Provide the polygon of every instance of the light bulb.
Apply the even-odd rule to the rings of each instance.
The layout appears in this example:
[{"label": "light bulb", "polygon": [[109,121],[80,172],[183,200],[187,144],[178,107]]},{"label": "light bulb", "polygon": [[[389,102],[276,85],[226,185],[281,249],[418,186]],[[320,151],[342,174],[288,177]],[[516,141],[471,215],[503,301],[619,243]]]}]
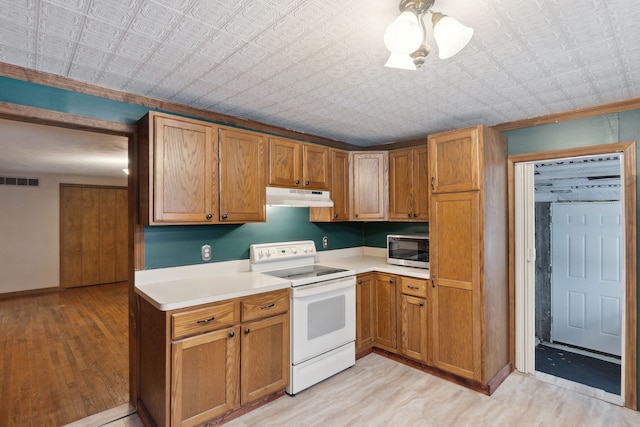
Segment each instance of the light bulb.
[{"label": "light bulb", "polygon": [[400,14],[385,30],[384,39],[385,45],[392,53],[408,55],[418,49],[422,42],[423,37],[423,33],[418,21],[418,17],[413,12],[405,11]]}]

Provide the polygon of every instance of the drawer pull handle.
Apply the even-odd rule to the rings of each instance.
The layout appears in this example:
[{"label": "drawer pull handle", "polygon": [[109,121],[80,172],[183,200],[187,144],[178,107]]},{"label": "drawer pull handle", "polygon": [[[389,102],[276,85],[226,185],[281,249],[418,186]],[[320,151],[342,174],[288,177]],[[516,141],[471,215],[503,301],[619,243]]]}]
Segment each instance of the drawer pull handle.
[{"label": "drawer pull handle", "polygon": [[419,305],[420,307],[424,307],[425,303],[424,305],[424,302],[420,302]]},{"label": "drawer pull handle", "polygon": [[235,332],[233,331],[232,330],[229,334],[229,337],[232,338],[235,336]]},{"label": "drawer pull handle", "polygon": [[262,310],[269,309],[275,306],[275,303],[270,303],[272,304],[260,306],[261,311]]},{"label": "drawer pull handle", "polygon": [[244,332],[245,334],[249,334],[250,333],[250,329],[248,328],[246,328]]},{"label": "drawer pull handle", "polygon": [[410,285],[406,286],[410,289],[415,290],[419,290],[419,287],[414,286]]},{"label": "drawer pull handle", "polygon": [[206,324],[214,320],[215,320],[215,316],[212,317],[208,319],[200,320],[197,321],[198,324]]}]

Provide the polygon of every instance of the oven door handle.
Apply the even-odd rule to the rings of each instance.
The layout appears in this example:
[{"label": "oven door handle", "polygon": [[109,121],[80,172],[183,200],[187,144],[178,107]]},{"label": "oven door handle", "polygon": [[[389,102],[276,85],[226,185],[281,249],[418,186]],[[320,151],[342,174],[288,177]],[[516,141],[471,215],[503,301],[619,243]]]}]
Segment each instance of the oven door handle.
[{"label": "oven door handle", "polygon": [[330,281],[305,286],[295,287],[292,290],[292,298],[303,298],[320,294],[343,289],[351,287],[355,287],[356,282],[354,276],[350,277],[337,279]]}]

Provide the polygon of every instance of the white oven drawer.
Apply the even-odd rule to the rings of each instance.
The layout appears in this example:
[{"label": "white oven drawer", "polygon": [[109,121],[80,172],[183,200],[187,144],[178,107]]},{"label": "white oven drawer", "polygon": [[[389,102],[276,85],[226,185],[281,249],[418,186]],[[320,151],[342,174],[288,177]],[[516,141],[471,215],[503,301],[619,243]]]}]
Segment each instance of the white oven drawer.
[{"label": "white oven drawer", "polygon": [[299,287],[292,289],[292,305],[291,310],[292,364],[295,365],[316,356],[355,340],[355,277],[351,276],[317,284]]}]

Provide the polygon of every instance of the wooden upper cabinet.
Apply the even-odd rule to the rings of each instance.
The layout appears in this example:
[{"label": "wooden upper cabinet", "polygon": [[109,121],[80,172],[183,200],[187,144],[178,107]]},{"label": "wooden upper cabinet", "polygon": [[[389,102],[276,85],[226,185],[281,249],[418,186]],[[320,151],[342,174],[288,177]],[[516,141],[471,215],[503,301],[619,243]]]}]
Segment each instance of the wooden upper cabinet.
[{"label": "wooden upper cabinet", "polygon": [[141,220],[143,224],[209,223],[217,221],[218,207],[217,180],[217,159],[218,143],[216,127],[203,122],[154,112],[151,112],[139,122],[140,144],[139,150],[140,168],[140,188]]},{"label": "wooden upper cabinet", "polygon": [[330,195],[334,205],[333,207],[315,208],[310,208],[310,220],[319,222],[340,221],[348,221],[350,216],[349,179],[349,154],[347,151],[332,149],[330,151],[331,168],[330,181]]},{"label": "wooden upper cabinet", "polygon": [[266,143],[263,136],[257,133],[233,129],[221,128],[219,134],[220,222],[257,222],[266,220],[265,192],[267,177]]},{"label": "wooden upper cabinet", "polygon": [[307,144],[282,138],[271,137],[269,141],[269,185],[288,188],[330,190],[330,167],[329,148],[312,144]]},{"label": "wooden upper cabinet", "polygon": [[468,128],[428,136],[430,175],[432,193],[454,192],[463,191],[479,190],[481,186],[480,145],[479,127]]},{"label": "wooden upper cabinet", "polygon": [[329,148],[317,145],[309,144],[303,144],[303,188],[309,189],[330,190],[330,152]]},{"label": "wooden upper cabinet", "polygon": [[423,146],[391,151],[389,153],[389,219],[405,221],[428,221],[428,214],[429,198],[427,148],[426,143]]},{"label": "wooden upper cabinet", "polygon": [[352,210],[351,219],[367,221],[374,220],[386,220],[388,217],[388,181],[387,177],[388,167],[388,153],[385,151],[373,151],[369,152],[350,152],[350,195]]},{"label": "wooden upper cabinet", "polygon": [[269,139],[269,184],[273,186],[279,186],[289,188],[294,188],[302,186],[302,144],[291,140],[273,137]]}]

